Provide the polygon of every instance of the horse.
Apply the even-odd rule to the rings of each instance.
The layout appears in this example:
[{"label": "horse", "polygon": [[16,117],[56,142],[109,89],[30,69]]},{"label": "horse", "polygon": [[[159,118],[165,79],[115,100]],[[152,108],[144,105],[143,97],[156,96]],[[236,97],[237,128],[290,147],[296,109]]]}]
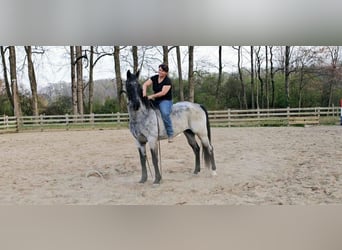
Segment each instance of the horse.
[{"label": "horse", "polygon": [[[148,180],[146,165],[146,144],[148,144],[151,152],[152,160],[155,172],[155,178],[153,184],[160,184],[162,177],[159,170],[158,161],[158,144],[159,140],[167,139],[166,131],[159,109],[154,108],[150,101],[147,97],[143,97],[142,88],[138,80],[140,70],[135,75],[128,70],[126,84],[127,105],[129,116],[129,128],[131,133],[135,139],[140,158],[141,168],[141,178],[139,183],[144,183]],[[205,164],[207,168],[212,170],[212,175],[216,175],[216,167],[213,147],[211,143],[211,138],[210,125],[207,111],[202,105],[195,103],[184,101],[176,103],[172,105],[171,119],[175,136],[183,132],[195,155],[195,165],[194,174],[197,175],[200,171],[200,147],[197,143],[195,135],[198,137],[202,145]]]}]

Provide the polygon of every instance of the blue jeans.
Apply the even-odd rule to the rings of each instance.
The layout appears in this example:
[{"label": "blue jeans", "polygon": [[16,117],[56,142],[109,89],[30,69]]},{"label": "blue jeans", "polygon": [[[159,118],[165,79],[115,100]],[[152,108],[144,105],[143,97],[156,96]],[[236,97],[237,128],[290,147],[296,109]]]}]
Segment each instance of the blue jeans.
[{"label": "blue jeans", "polygon": [[168,137],[172,137],[174,134],[172,124],[172,120],[171,122],[170,116],[173,104],[171,100],[161,100],[163,101],[159,102],[158,106],[161,113],[162,119],[164,123],[165,127]]}]

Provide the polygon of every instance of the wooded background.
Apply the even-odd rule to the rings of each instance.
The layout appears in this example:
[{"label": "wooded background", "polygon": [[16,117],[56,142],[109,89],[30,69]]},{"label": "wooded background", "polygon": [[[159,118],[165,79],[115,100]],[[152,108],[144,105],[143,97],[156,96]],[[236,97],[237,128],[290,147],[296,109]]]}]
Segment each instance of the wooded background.
[{"label": "wooded background", "polygon": [[[45,83],[37,82],[36,67],[41,64],[40,57],[49,53],[49,47],[39,46],[0,46],[1,54],[0,99],[0,114],[13,115],[19,117],[24,115],[55,114],[77,114],[123,112],[127,110],[124,96],[118,96],[124,85],[126,71],[122,65],[129,66],[133,72],[143,69],[148,69],[148,74],[153,74],[158,65],[163,62],[169,65],[170,55],[175,58],[177,67],[170,69],[170,74],[173,84],[174,101],[188,100],[204,104],[210,110],[233,109],[245,109],[299,107],[325,107],[338,106],[342,95],[342,59],[340,46],[217,46],[213,56],[215,61],[202,59],[198,62],[196,52],[198,47],[194,46],[74,46],[64,47],[66,52],[64,56],[70,61],[67,66],[70,70],[70,81],[54,83]],[[112,57],[115,79],[94,80],[94,70],[102,59]],[[18,73],[27,73],[30,84],[29,89],[22,88],[18,79]],[[224,63],[228,56],[234,63],[233,67],[229,67]],[[23,59],[17,60],[18,51],[24,51]],[[223,53],[228,47],[232,53]],[[199,63],[208,67],[198,67]]]}]

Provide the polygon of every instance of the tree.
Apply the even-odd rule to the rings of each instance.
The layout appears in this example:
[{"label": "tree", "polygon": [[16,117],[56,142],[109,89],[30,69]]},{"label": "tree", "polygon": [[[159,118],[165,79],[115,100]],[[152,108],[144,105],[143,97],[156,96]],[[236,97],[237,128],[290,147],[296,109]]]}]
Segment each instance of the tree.
[{"label": "tree", "polygon": [[77,108],[78,114],[84,115],[83,100],[83,76],[83,66],[82,57],[83,59],[82,52],[82,46],[76,46],[76,68],[77,76],[76,74],[77,84]]},{"label": "tree", "polygon": [[2,59],[2,63],[3,69],[4,78],[6,89],[7,96],[10,101],[11,106],[14,111],[14,106],[13,99],[11,91],[11,87],[9,81],[7,73],[7,68],[5,55],[5,51],[7,48],[5,50],[3,46],[0,46],[1,55]]},{"label": "tree", "polygon": [[251,87],[251,105],[252,109],[255,109],[255,105],[254,96],[255,96],[254,89],[255,89],[254,84],[254,46],[250,46],[250,55],[251,69],[250,73]]},{"label": "tree", "polygon": [[94,62],[94,46],[90,46],[90,50],[89,65],[89,80],[88,78],[89,94],[88,107],[90,115],[92,112],[93,114],[93,110],[94,92],[94,84],[93,75],[95,63]]},{"label": "tree", "polygon": [[114,63],[116,79],[117,89],[118,87],[118,92],[119,108],[121,112],[125,110],[126,108],[125,101],[121,93],[121,92],[123,89],[123,85],[121,77],[120,62],[120,46],[114,46]]},{"label": "tree", "polygon": [[260,105],[259,100],[261,99],[261,108],[264,108],[264,83],[261,72],[261,67],[262,61],[260,53],[261,46],[260,45],[256,51],[256,55],[257,69],[257,76],[259,80],[260,84],[260,99],[259,98],[259,92],[257,91],[258,92],[257,103],[257,108],[260,108]]},{"label": "tree", "polygon": [[218,78],[216,86],[215,94],[216,106],[219,104],[219,100],[218,95],[219,97],[220,86],[222,82],[222,69],[223,71],[222,62],[222,46],[219,46],[218,55],[219,67]]},{"label": "tree", "polygon": [[194,72],[193,68],[194,64],[194,46],[190,46],[188,47],[189,55],[189,68],[188,72],[189,90],[189,100],[190,102],[194,102],[195,87],[194,80]]},{"label": "tree", "polygon": [[329,73],[330,77],[329,82],[329,86],[328,93],[329,91],[328,98],[328,105],[329,107],[333,105],[332,104],[334,88],[341,79],[341,69],[338,68],[338,61],[340,54],[339,55],[340,50],[340,46],[336,46],[330,47],[330,45],[327,49],[329,53],[330,61]]},{"label": "tree", "polygon": [[290,46],[285,46],[285,65],[284,69],[285,83],[285,87],[286,103],[286,107],[290,107],[290,87],[289,83],[290,71]]},{"label": "tree", "polygon": [[169,53],[168,48],[168,46],[162,46],[163,50],[163,63],[167,65],[169,64],[168,55],[168,51]]},{"label": "tree", "polygon": [[39,115],[38,103],[37,84],[35,71],[34,66],[32,59],[32,50],[31,46],[24,46],[26,53],[28,64],[28,74],[31,88],[32,98],[32,109],[34,117]]},{"label": "tree", "polygon": [[136,46],[132,46],[132,50],[133,62],[133,70],[134,74],[137,73],[138,69],[138,47]]},{"label": "tree", "polygon": [[179,95],[180,101],[184,101],[184,92],[183,87],[182,72],[181,57],[180,46],[176,46],[177,61],[178,71],[179,90]]},{"label": "tree", "polygon": [[77,87],[76,76],[76,72],[75,61],[76,63],[75,56],[75,46],[70,46],[70,56],[71,74],[71,85],[72,99],[73,113],[75,116],[78,112],[77,103]]},{"label": "tree", "polygon": [[274,108],[275,100],[275,84],[274,75],[275,75],[273,63],[273,46],[269,46],[270,52],[270,74],[271,80],[270,78],[271,82],[271,107]]},{"label": "tree", "polygon": [[17,80],[16,60],[16,53],[15,46],[9,46],[9,50],[10,54],[9,58],[10,64],[10,71],[11,83],[12,95],[14,107],[14,114],[17,118],[22,116],[22,112],[21,107],[19,95]]},{"label": "tree", "polygon": [[238,68],[239,76],[241,87],[241,100],[242,98],[241,104],[241,108],[243,108],[248,109],[247,100],[246,90],[245,85],[243,78],[242,65],[242,59],[241,61],[242,53],[242,46],[238,46],[237,48],[233,47],[233,48],[237,50],[238,54]]}]

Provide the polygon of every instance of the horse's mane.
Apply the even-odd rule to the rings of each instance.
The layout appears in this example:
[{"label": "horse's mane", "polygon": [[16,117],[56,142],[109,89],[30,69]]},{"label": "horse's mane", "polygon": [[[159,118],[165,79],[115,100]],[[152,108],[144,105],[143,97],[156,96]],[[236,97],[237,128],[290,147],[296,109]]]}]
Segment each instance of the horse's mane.
[{"label": "horse's mane", "polygon": [[139,82],[138,83],[138,89],[139,97],[140,99],[147,109],[154,108],[154,107],[151,102],[146,96],[144,97],[143,98],[143,93],[142,88]]},{"label": "horse's mane", "polygon": [[[132,74],[131,74],[128,80],[131,81],[135,81],[136,83],[138,97],[141,101],[144,106],[148,109],[154,108],[153,104],[151,102],[147,97],[143,97],[143,94],[142,87],[138,80],[136,75]],[[133,89],[129,88],[130,89],[126,89],[128,95],[130,99],[133,99],[133,95],[136,95],[135,91]]]}]

